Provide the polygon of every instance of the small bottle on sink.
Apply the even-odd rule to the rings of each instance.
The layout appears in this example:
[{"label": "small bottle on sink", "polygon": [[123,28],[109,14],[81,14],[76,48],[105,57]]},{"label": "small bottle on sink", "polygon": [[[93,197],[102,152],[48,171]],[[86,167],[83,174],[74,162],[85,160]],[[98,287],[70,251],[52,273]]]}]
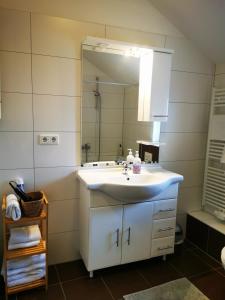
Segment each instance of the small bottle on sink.
[{"label": "small bottle on sink", "polygon": [[136,174],[140,174],[141,172],[141,160],[139,156],[139,152],[137,150],[135,156],[133,163],[133,173]]},{"label": "small bottle on sink", "polygon": [[127,164],[133,164],[134,158],[133,154],[132,153],[132,149],[128,149],[129,153],[126,158]]}]

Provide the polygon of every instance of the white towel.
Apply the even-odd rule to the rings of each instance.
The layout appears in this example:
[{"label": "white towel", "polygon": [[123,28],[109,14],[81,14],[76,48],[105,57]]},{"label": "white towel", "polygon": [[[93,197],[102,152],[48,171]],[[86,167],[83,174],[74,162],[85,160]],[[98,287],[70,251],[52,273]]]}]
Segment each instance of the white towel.
[{"label": "white towel", "polygon": [[39,269],[44,269],[45,267],[45,262],[41,262],[39,263],[33,264],[26,267],[21,268],[17,269],[15,269],[7,270],[7,273],[8,277],[13,278],[11,277],[16,276],[22,273],[24,275],[26,273],[30,273],[32,271]]},{"label": "white towel", "polygon": [[28,267],[30,265],[45,262],[45,255],[44,253],[42,254],[34,255],[23,258],[14,259],[10,260],[8,260],[7,265],[8,270],[12,270],[17,269]]},{"label": "white towel", "polygon": [[15,221],[19,220],[21,217],[21,211],[19,203],[17,197],[13,194],[11,194],[6,197],[6,216],[7,218],[11,218]]},{"label": "white towel", "polygon": [[11,244],[9,240],[8,246],[8,250],[12,250],[16,249],[29,247],[36,246],[40,243],[40,240],[35,241],[27,242],[23,243]]},{"label": "white towel", "polygon": [[10,234],[9,243],[12,244],[16,244],[29,242],[36,241],[41,239],[41,235],[40,230],[38,225],[32,225],[28,226],[11,228],[10,230]]},{"label": "white towel", "polygon": [[18,275],[18,277],[14,277],[10,278],[9,276],[8,280],[7,285],[8,283],[8,287],[10,287],[18,285],[27,283],[43,278],[45,275],[45,269],[38,269],[35,271],[30,272],[32,273],[25,273],[21,276],[22,275]]},{"label": "white towel", "polygon": [[33,276],[38,274],[45,270],[45,268],[43,267],[41,268],[32,270],[28,272],[22,272],[14,275],[8,276],[8,282],[11,282],[16,280],[21,279],[27,276]]}]

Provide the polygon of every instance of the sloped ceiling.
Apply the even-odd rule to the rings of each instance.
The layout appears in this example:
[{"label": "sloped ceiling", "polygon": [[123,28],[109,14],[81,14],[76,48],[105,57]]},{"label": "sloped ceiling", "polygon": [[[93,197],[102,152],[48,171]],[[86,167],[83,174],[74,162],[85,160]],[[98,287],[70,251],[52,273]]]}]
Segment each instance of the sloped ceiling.
[{"label": "sloped ceiling", "polygon": [[165,16],[185,35],[190,39],[215,63],[225,63],[225,0],[148,0]]}]

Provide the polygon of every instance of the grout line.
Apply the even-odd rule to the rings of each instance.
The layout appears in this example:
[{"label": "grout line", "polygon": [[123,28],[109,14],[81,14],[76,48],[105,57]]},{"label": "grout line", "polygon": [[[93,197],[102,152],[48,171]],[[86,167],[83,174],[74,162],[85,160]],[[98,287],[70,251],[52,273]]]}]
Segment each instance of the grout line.
[{"label": "grout line", "polygon": [[59,282],[61,282],[59,272],[57,268],[57,265],[54,265],[54,269],[55,269],[58,281]]},{"label": "grout line", "polygon": [[85,275],[81,276],[74,278],[62,281],[61,282],[61,283],[65,283],[73,281],[76,281],[82,279],[89,278],[88,275]]},{"label": "grout line", "polygon": [[1,93],[4,94],[15,94],[30,95],[34,94],[32,95],[48,96],[60,97],[77,98],[81,98],[81,96],[77,95],[70,95],[60,94],[56,94],[40,93],[36,93],[32,91],[30,92],[13,91],[6,91],[2,90]]},{"label": "grout line", "polygon": [[107,290],[113,300],[116,300],[113,295],[110,289],[106,283],[102,276],[100,276],[100,278]]},{"label": "grout line", "polygon": [[167,36],[168,35],[165,35],[164,48],[166,48]]},{"label": "grout line", "polygon": [[[33,182],[34,186],[33,187],[34,191],[36,190],[36,186],[35,171],[35,152],[34,147],[35,149],[34,136],[34,107],[33,90],[33,63],[32,54],[31,56],[31,85],[32,97],[32,117],[33,135]],[[31,54],[32,52],[32,32],[31,27],[32,29],[31,13],[29,13],[30,19],[30,44]]]},{"label": "grout line", "polygon": [[62,97],[77,98],[81,98],[81,96],[75,95],[67,95],[61,94],[63,95],[59,94],[53,94],[39,93],[34,93],[36,92],[32,93],[35,95],[48,96]]},{"label": "grout line", "polygon": [[183,100],[176,101],[175,99],[171,101],[169,101],[169,105],[170,103],[173,104],[177,104],[175,103],[179,104],[183,104],[196,105],[205,105],[209,106],[212,104],[209,102],[196,102],[182,101]]},{"label": "grout line", "polygon": [[31,55],[32,53],[28,51],[28,52],[14,50],[0,49],[0,52],[17,53],[18,54],[26,54]]},{"label": "grout line", "polygon": [[208,73],[205,73],[193,71],[189,71],[176,69],[171,69],[171,72],[177,72],[186,73],[200,75],[204,75],[209,77],[213,77],[213,72],[212,74]]},{"label": "grout line", "polygon": [[186,132],[178,131],[168,131],[170,132],[166,131],[162,131],[159,133],[168,134],[166,133],[174,134],[178,133],[179,135],[179,133],[186,134],[193,134],[191,133],[198,134],[206,134],[209,132],[205,131],[184,131]]},{"label": "grout line", "polygon": [[28,95],[32,95],[32,90],[31,92],[27,92],[15,91],[6,91],[2,90],[1,93],[4,94],[17,94]]},{"label": "grout line", "polygon": [[104,24],[104,34],[106,40],[107,38],[107,24]]},{"label": "grout line", "polygon": [[210,270],[198,273],[194,274],[190,276],[185,276],[187,278],[188,277],[188,279],[193,279],[199,277],[199,276],[207,274],[212,272],[213,271],[215,270],[211,269]]},{"label": "grout line", "polygon": [[61,282],[59,273],[57,268],[55,264],[55,268],[59,282],[59,286],[61,287],[62,293],[65,300],[67,299],[65,292],[63,288],[62,282]]},{"label": "grout line", "polygon": [[137,269],[135,271],[140,275],[145,282],[146,284],[151,286],[151,283],[152,282],[148,281],[147,277],[146,279],[145,277],[142,273],[142,272]]},{"label": "grout line", "polygon": [[70,57],[55,55],[41,53],[37,53],[33,52],[31,54],[33,55],[47,57],[56,58],[69,59],[67,60],[81,61],[81,58]]},{"label": "grout line", "polygon": [[61,282],[59,273],[57,268],[55,264],[54,267],[57,275],[58,281],[58,283],[62,291],[63,296],[65,300],[67,299],[66,296],[65,292],[63,288],[62,282]]}]

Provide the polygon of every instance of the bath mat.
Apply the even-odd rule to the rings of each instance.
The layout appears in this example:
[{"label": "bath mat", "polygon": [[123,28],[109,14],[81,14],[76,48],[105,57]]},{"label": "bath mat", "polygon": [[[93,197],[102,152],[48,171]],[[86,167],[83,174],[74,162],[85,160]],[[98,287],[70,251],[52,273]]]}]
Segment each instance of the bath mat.
[{"label": "bath mat", "polygon": [[205,295],[192,284],[189,280],[185,278],[182,278],[163,284],[138,292],[124,296],[124,300],[210,300]]}]

